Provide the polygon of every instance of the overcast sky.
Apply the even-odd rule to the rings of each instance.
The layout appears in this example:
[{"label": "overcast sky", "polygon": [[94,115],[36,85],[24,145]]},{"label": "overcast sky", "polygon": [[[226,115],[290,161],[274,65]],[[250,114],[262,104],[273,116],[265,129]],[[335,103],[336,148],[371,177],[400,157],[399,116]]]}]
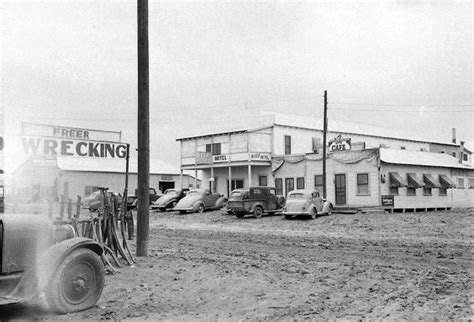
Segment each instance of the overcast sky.
[{"label": "overcast sky", "polygon": [[[424,136],[450,142],[452,127],[457,128],[457,138],[474,144],[473,1],[354,1],[260,2],[248,1],[206,2],[149,1],[151,152],[152,157],[179,164],[179,145],[174,141],[178,137],[213,129],[216,125],[232,127],[244,115],[256,115],[260,110],[322,116],[324,90],[329,91],[329,120],[353,121],[418,132]],[[137,72],[136,1],[5,1],[1,3],[2,56],[1,70],[3,115],[7,127],[21,121],[99,129],[122,131],[124,141],[136,146]]]}]

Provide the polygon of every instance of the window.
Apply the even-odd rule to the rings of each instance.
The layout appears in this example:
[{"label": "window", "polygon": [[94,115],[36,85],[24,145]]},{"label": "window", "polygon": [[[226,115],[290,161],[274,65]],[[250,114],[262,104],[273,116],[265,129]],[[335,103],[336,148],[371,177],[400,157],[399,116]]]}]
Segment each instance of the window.
[{"label": "window", "polygon": [[294,178],[285,178],[285,196],[287,196],[290,191],[294,190]]},{"label": "window", "polygon": [[416,196],[416,188],[412,186],[408,186],[407,189],[407,196]]},{"label": "window", "polygon": [[220,155],[221,153],[221,143],[215,143],[211,144],[206,144],[206,152],[211,153],[213,155]]},{"label": "window", "polygon": [[458,177],[457,180],[457,188],[463,189],[464,188],[465,188],[464,178],[462,177]]},{"label": "window", "polygon": [[443,150],[440,151],[441,154],[445,154],[445,151]]},{"label": "window", "polygon": [[317,190],[321,195],[323,192],[323,175],[316,175],[315,174],[314,179],[315,185],[314,183],[315,190]]},{"label": "window", "polygon": [[217,193],[217,187],[218,181],[218,177],[215,176],[213,181],[210,180],[209,183],[209,190],[214,193]]},{"label": "window", "polygon": [[463,159],[464,161],[468,161],[468,154],[464,153],[463,155]]},{"label": "window", "polygon": [[239,189],[244,188],[244,180],[242,179],[232,179],[231,184],[231,190]]},{"label": "window", "polygon": [[267,186],[267,176],[259,176],[259,186]]},{"label": "window", "polygon": [[368,195],[370,194],[369,187],[369,177],[368,173],[364,173],[360,174],[357,174],[357,195]]},{"label": "window", "polygon": [[93,192],[98,191],[98,187],[96,186],[85,186],[85,195],[86,197],[92,194]]},{"label": "window", "polygon": [[447,196],[447,188],[445,187],[440,187],[439,190],[439,196]]},{"label": "window", "polygon": [[297,189],[304,189],[305,187],[305,182],[304,177],[300,177],[298,178],[297,179]]},{"label": "window", "polygon": [[456,152],[452,152],[452,156],[454,157],[458,157],[457,156]]},{"label": "window", "polygon": [[469,188],[472,189],[474,188],[474,178],[469,178]]},{"label": "window", "polygon": [[423,190],[423,195],[426,196],[431,196],[432,194],[432,188],[430,187],[424,187]]},{"label": "window", "polygon": [[285,155],[290,155],[291,153],[291,136],[286,136],[285,134],[284,139],[285,151]]},{"label": "window", "polygon": [[406,150],[406,147],[405,146],[401,146],[401,150]]},{"label": "window", "polygon": [[399,194],[399,187],[397,186],[392,186],[394,187],[390,187],[390,195],[394,195],[398,196]]},{"label": "window", "polygon": [[275,186],[277,194],[278,195],[283,195],[283,189],[282,178],[276,178],[275,181]]}]

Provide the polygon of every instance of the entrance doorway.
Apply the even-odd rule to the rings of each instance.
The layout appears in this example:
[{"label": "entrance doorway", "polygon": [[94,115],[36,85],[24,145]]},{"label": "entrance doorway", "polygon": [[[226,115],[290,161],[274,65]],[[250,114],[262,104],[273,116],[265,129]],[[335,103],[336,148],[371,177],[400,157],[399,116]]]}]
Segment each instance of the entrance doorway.
[{"label": "entrance doorway", "polygon": [[335,201],[336,205],[345,205],[346,203],[346,175],[344,174],[335,174]]},{"label": "entrance doorway", "polygon": [[175,188],[175,182],[173,181],[169,182],[165,181],[159,181],[159,190],[161,190],[164,194],[167,189],[171,189]]},{"label": "entrance doorway", "polygon": [[[231,182],[231,191],[237,189],[243,189],[244,187],[244,179],[232,179]],[[227,191],[229,191],[229,180],[227,180]]]}]

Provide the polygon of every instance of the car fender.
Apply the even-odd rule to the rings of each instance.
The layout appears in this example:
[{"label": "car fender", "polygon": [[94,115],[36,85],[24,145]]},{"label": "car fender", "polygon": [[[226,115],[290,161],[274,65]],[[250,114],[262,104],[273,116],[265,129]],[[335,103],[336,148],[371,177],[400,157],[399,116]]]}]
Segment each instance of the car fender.
[{"label": "car fender", "polygon": [[49,282],[55,273],[58,266],[67,255],[79,248],[86,248],[94,251],[97,255],[101,256],[104,251],[101,245],[91,239],[83,237],[74,237],[76,238],[67,239],[55,244],[39,255],[38,258],[37,265],[25,271],[23,276],[16,288],[12,291],[11,296],[25,299],[26,300],[30,299],[41,292]]},{"label": "car fender", "polygon": [[225,206],[227,203],[227,198],[222,196],[221,198],[220,196],[216,202],[216,205],[214,205],[218,208],[221,208]]},{"label": "car fender", "polygon": [[329,201],[325,201],[322,207],[322,211],[320,212],[325,213],[329,213],[331,210],[332,206],[330,202]]}]

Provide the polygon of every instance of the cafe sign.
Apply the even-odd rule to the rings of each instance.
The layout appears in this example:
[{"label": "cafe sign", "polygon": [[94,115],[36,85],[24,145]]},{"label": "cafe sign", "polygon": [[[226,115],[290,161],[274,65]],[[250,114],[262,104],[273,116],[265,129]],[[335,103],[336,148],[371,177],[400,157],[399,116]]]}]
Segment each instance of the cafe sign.
[{"label": "cafe sign", "polygon": [[329,141],[328,148],[329,151],[331,152],[346,151],[351,150],[351,139],[349,138],[344,138],[340,135],[339,135],[333,139]]}]

